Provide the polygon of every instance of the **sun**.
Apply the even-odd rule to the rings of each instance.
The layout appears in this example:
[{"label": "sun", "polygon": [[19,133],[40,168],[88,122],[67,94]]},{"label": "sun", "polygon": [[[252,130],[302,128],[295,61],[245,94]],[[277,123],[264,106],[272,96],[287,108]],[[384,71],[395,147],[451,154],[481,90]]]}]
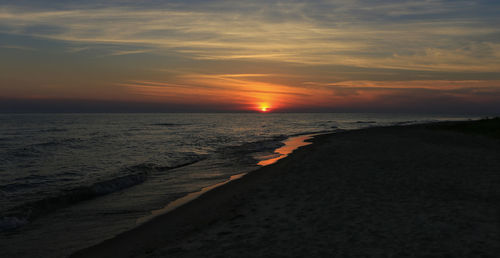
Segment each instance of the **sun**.
[{"label": "sun", "polygon": [[270,109],[269,105],[265,104],[261,104],[258,108],[259,112],[264,113],[266,113],[270,111]]}]

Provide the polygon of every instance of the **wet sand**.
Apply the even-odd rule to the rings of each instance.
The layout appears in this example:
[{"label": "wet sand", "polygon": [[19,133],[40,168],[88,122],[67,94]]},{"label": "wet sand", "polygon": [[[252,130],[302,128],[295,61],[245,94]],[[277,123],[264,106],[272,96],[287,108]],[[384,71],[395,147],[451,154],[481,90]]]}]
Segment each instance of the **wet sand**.
[{"label": "wet sand", "polygon": [[442,125],[420,125],[414,126],[375,128],[316,136],[312,144],[299,149],[286,158],[212,190],[192,201],[139,227],[93,247],[78,252],[73,257],[343,257],[359,256],[370,257],[495,257],[500,251],[500,138],[486,136],[480,133],[464,133]]}]

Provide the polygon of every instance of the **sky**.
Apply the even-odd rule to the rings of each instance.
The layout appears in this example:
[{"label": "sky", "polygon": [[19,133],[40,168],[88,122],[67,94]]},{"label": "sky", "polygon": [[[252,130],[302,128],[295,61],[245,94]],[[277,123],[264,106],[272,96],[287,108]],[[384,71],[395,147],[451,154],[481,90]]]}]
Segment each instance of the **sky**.
[{"label": "sky", "polygon": [[235,111],[252,112],[265,108],[273,112],[400,112],[425,113],[500,113],[500,1],[492,0],[424,0],[416,1],[394,0],[314,0],[310,1],[284,0],[279,1],[267,0],[239,1],[233,0],[183,0],[167,1],[145,0],[76,1],[66,0],[0,0],[0,112],[231,112]]}]

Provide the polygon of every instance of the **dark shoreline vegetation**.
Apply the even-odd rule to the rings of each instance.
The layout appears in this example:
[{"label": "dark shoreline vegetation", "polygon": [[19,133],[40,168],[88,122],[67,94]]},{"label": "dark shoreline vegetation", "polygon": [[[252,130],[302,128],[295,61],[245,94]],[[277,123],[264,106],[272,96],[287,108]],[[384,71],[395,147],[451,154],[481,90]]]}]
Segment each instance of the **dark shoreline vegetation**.
[{"label": "dark shoreline vegetation", "polygon": [[315,256],[323,257],[348,255],[413,257],[417,256],[492,257],[500,251],[500,226],[498,221],[500,193],[500,150],[499,145],[500,117],[474,121],[444,122],[402,126],[374,127],[317,136],[311,145],[303,147],[277,163],[251,173],[241,179],[215,189],[176,210],[161,216],[141,226],[95,246],[77,252],[72,257],[107,257],[111,255],[146,257],[174,256],[179,257],[219,256],[234,257],[257,257],[281,255],[294,257]]},{"label": "dark shoreline vegetation", "polygon": [[431,129],[442,130],[447,130],[469,134],[474,134],[487,136],[489,137],[500,138],[500,117],[495,117],[491,118],[487,118],[475,121],[450,122],[443,122],[435,124],[430,124],[426,126]]}]

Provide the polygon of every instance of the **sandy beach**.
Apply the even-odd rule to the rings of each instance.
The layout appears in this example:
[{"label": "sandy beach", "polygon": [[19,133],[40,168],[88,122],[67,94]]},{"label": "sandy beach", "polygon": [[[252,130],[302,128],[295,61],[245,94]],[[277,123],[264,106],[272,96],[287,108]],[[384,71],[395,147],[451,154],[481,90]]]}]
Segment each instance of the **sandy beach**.
[{"label": "sandy beach", "polygon": [[95,246],[76,253],[71,257],[423,257],[496,257],[500,252],[500,137],[488,127],[483,131],[481,122],[457,122],[437,124],[373,128],[316,136],[311,145],[300,148],[287,157],[213,190],[190,202],[141,226]]}]

